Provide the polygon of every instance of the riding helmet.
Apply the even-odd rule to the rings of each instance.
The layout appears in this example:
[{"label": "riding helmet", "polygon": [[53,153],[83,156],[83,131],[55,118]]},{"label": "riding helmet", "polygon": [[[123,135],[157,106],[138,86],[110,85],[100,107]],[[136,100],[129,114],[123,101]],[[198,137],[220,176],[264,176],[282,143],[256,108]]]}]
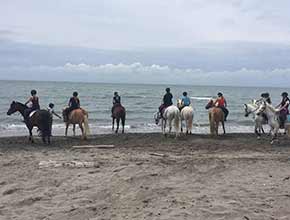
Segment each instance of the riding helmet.
[{"label": "riding helmet", "polygon": [[166,88],[166,92],[170,92],[170,88]]},{"label": "riding helmet", "polygon": [[183,92],[183,96],[187,96],[187,92]]},{"label": "riding helmet", "polygon": [[78,92],[73,92],[73,96],[76,97],[78,96]]},{"label": "riding helmet", "polygon": [[35,90],[31,90],[31,94],[32,96],[37,94],[37,91]]},{"label": "riding helmet", "polygon": [[288,97],[288,93],[286,92],[284,92],[280,95],[283,97]]},{"label": "riding helmet", "polygon": [[269,98],[270,94],[269,96],[269,93],[262,93],[261,96],[263,98]]},{"label": "riding helmet", "polygon": [[54,106],[53,102],[52,104],[51,102],[49,105],[50,108],[53,108]]},{"label": "riding helmet", "polygon": [[114,95],[118,95],[118,91],[117,93],[115,90]]},{"label": "riding helmet", "polygon": [[224,95],[220,92],[217,94],[219,98],[220,97]]}]

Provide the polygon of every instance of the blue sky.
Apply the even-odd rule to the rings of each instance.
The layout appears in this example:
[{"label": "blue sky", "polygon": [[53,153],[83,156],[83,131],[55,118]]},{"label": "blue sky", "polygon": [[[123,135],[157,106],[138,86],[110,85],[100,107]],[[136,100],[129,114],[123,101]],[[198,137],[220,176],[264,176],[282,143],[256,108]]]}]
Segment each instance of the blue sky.
[{"label": "blue sky", "polygon": [[290,58],[290,1],[234,0],[223,1],[219,0],[138,0],[108,0],[104,1],[100,0],[53,0],[49,1],[29,0],[1,0],[0,15],[0,79],[27,79],[120,82],[138,82],[142,76],[146,83],[184,83],[234,85],[247,85],[250,77],[252,86],[287,86],[289,81]]}]

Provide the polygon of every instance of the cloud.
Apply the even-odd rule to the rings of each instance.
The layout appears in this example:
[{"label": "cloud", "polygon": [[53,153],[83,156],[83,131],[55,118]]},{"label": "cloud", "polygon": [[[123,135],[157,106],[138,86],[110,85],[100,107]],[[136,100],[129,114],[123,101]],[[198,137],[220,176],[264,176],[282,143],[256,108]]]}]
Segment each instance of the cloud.
[{"label": "cloud", "polygon": [[175,1],[155,0],[124,0],[120,1],[110,0],[89,0],[85,1],[69,0],[60,0],[42,1],[32,0],[22,1],[11,0],[2,5],[0,9],[0,26],[7,30],[13,27],[13,31],[21,33],[12,37],[15,40],[43,44],[58,45],[83,46],[93,48],[113,49],[128,48],[185,47],[190,47],[201,42],[234,41],[279,42],[289,42],[290,36],[290,17],[289,12],[290,2],[282,0],[273,1],[251,0],[230,0],[226,1],[218,0],[196,0],[192,1],[184,0]]},{"label": "cloud", "polygon": [[9,67],[4,67],[0,68],[1,72],[9,73],[5,77],[1,74],[2,79],[14,79],[37,80],[47,80],[76,81],[95,82],[118,83],[137,83],[160,84],[181,84],[204,85],[216,85],[239,86],[260,86],[289,87],[290,75],[290,68],[285,68],[264,70],[250,69],[244,68],[233,71],[204,71],[200,69],[193,69],[189,68],[185,69],[177,68],[172,68],[168,66],[163,66],[156,64],[144,66],[142,63],[137,62],[130,64],[122,64],[124,63],[114,64],[92,65],[84,63],[75,64],[71,63],[67,63],[62,66],[39,66],[23,67],[19,66]]}]

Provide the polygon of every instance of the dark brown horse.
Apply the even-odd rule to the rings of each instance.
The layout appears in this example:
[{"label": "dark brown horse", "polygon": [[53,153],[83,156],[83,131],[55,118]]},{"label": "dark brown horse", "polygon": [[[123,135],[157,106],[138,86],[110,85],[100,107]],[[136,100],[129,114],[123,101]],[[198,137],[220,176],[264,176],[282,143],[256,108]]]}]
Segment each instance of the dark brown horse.
[{"label": "dark brown horse", "polygon": [[224,135],[225,134],[224,117],[224,113],[222,109],[214,106],[214,100],[211,99],[208,104],[207,104],[205,108],[210,110],[209,111],[208,113],[209,115],[210,131],[211,135],[218,135],[218,133],[219,123],[221,122],[223,130]]},{"label": "dark brown horse", "polygon": [[[33,127],[37,127],[38,128],[40,133],[41,133],[43,142],[46,143],[46,137],[49,144],[50,142],[51,131],[52,125],[52,117],[50,113],[46,110],[37,110],[32,116],[27,118],[25,121],[25,123],[29,131],[29,139],[33,144],[34,142],[32,132]],[[10,115],[16,112],[20,112],[23,117],[25,117],[25,112],[28,108],[27,106],[21,103],[13,101],[10,106],[9,111],[8,109],[7,115]]]},{"label": "dark brown horse", "polygon": [[115,131],[115,133],[118,133],[119,127],[119,123],[121,119],[122,125],[122,133],[124,133],[124,129],[126,116],[126,112],[124,107],[120,104],[116,104],[114,107],[112,115],[112,130],[114,130],[114,126],[115,120],[116,118],[117,127]]}]

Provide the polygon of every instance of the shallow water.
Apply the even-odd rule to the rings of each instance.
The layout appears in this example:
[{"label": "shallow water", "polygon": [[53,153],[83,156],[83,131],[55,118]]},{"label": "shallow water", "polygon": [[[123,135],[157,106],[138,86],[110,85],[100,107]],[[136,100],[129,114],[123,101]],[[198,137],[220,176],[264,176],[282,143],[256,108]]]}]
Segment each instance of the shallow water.
[{"label": "shallow water", "polygon": [[[154,124],[153,116],[161,102],[166,87],[170,87],[175,100],[180,97],[183,91],[187,91],[195,109],[193,133],[209,133],[207,111],[204,107],[207,103],[209,98],[215,96],[218,92],[222,92],[227,100],[230,113],[228,119],[226,126],[227,132],[253,132],[253,121],[251,117],[248,118],[244,117],[244,109],[243,104],[250,102],[251,99],[258,98],[261,93],[266,91],[270,93],[274,104],[280,103],[280,93],[288,89],[278,88],[262,88],[230,87],[199,86],[181,85],[145,85],[123,84],[82,83],[60,82],[40,82],[18,81],[0,81],[0,136],[10,136],[27,134],[27,131],[22,121],[21,115],[17,113],[8,117],[6,113],[12,100],[23,102],[29,97],[31,89],[36,89],[39,95],[41,108],[46,108],[51,101],[55,104],[55,111],[60,114],[63,107],[65,107],[73,91],[78,91],[81,102],[81,106],[89,111],[89,121],[92,133],[111,133],[111,121],[110,112],[112,104],[112,98],[114,91],[118,91],[122,98],[122,103],[125,107],[127,112],[126,128],[126,132],[153,132],[160,131],[160,127]],[[54,118],[53,135],[60,135],[64,133],[64,125],[60,119]]]}]

